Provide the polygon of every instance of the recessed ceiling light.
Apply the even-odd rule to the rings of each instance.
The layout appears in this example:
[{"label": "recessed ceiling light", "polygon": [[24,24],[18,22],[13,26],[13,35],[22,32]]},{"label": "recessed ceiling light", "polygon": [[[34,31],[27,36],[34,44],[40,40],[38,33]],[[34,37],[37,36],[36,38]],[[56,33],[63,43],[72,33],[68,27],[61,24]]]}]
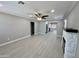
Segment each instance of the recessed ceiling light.
[{"label": "recessed ceiling light", "polygon": [[51,10],[52,13],[56,11],[55,10]]},{"label": "recessed ceiling light", "polygon": [[3,6],[0,2],[0,7],[2,7]]}]

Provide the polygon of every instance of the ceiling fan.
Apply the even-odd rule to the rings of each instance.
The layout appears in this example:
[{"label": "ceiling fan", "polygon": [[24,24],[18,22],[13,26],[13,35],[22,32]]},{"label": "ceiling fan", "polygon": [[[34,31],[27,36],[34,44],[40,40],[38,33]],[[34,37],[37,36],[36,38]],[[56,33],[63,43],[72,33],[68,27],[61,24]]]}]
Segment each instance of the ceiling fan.
[{"label": "ceiling fan", "polygon": [[[42,13],[35,11],[37,12],[33,13],[33,15],[31,17],[35,16],[33,17],[37,18],[37,20],[47,19],[45,18],[49,16],[47,15],[43,15]],[[23,1],[19,1],[18,4],[20,4],[24,5],[25,3]]]},{"label": "ceiling fan", "polygon": [[49,16],[46,14],[45,15],[39,12],[35,12],[31,17],[33,17],[40,21],[43,19],[45,19]]}]

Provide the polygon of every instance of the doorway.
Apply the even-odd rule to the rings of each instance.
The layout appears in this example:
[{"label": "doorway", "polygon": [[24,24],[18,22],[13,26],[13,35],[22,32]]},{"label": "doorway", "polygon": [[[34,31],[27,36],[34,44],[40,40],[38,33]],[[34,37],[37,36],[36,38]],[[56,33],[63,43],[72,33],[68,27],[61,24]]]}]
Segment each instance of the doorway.
[{"label": "doorway", "polygon": [[49,32],[51,32],[56,31],[57,27],[57,23],[53,22],[54,23],[49,23],[48,28]]},{"label": "doorway", "polygon": [[31,28],[31,35],[34,35],[34,22],[30,22]]},{"label": "doorway", "polygon": [[48,23],[48,32],[53,32],[51,33],[57,34],[57,24],[59,24],[55,21]]},{"label": "doorway", "polygon": [[48,24],[46,24],[46,33],[48,33]]}]

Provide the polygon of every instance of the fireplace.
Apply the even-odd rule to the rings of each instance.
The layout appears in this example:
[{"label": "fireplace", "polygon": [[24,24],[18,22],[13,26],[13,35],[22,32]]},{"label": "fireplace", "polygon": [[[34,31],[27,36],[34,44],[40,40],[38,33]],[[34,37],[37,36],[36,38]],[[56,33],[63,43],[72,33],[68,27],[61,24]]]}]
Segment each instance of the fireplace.
[{"label": "fireplace", "polygon": [[[77,37],[78,37],[78,30],[77,29],[68,28],[64,29],[64,31],[63,31],[63,38],[64,38],[63,40],[65,40],[63,41],[64,42],[64,57],[66,57],[66,58],[72,58],[75,57],[76,49],[77,48]],[[64,41],[65,41],[65,42]]]}]

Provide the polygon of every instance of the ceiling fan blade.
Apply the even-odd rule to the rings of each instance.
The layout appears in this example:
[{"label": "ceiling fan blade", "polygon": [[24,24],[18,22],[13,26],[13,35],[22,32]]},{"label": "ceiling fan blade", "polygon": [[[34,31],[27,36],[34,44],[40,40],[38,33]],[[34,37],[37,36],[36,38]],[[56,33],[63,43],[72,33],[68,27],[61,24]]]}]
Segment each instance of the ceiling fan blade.
[{"label": "ceiling fan blade", "polygon": [[41,17],[43,18],[48,17],[48,15],[44,15],[44,16]]},{"label": "ceiling fan blade", "polygon": [[47,19],[45,17],[41,19]]},{"label": "ceiling fan blade", "polygon": [[38,17],[38,14],[36,14],[34,15]]}]

